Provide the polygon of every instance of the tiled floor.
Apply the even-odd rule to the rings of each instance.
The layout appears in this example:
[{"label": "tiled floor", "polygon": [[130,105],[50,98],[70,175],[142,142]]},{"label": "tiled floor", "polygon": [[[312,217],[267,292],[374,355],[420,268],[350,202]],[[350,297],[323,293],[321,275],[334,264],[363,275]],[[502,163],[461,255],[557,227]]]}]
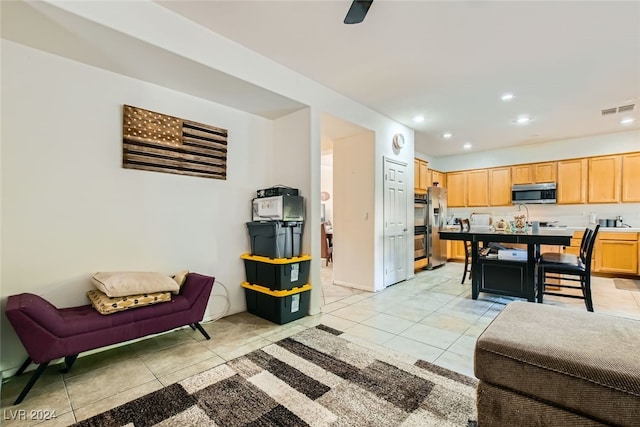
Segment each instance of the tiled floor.
[{"label": "tiled floor", "polygon": [[[379,346],[420,358],[468,375],[473,375],[472,356],[476,338],[511,299],[482,293],[478,300],[472,301],[469,281],[461,286],[462,264],[450,263],[432,271],[421,271],[414,279],[400,283],[378,293],[368,293],[330,284],[332,271],[323,264],[324,306],[321,313],[281,326],[245,313],[237,314],[203,325],[213,339],[207,341],[197,332],[187,328],[80,358],[68,375],[57,373],[58,366],[50,367],[21,405],[10,406],[30,375],[12,379],[2,385],[2,426],[33,425],[38,423],[30,418],[31,410],[40,415],[55,413],[56,418],[39,425],[68,425],[220,364],[226,361],[321,323],[346,332],[349,339],[371,346]],[[596,311],[640,320],[640,293],[616,289],[613,279],[593,277],[593,291]],[[565,306],[577,310],[584,311],[583,301],[550,296],[545,303]],[[17,414],[25,414],[25,420],[19,420]]]}]

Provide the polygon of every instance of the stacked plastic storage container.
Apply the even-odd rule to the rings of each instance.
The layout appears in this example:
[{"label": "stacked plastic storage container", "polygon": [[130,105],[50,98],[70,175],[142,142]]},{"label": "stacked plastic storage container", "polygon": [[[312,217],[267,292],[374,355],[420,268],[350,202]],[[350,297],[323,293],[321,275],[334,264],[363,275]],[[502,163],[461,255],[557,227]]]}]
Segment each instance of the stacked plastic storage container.
[{"label": "stacked plastic storage container", "polygon": [[311,286],[308,282],[311,256],[301,254],[301,243],[304,224],[304,198],[298,195],[298,190],[288,187],[273,187],[265,190],[258,190],[256,198],[252,202],[253,221],[247,223],[251,246],[251,254],[245,254],[240,257],[244,260],[247,281],[241,284],[245,289],[247,308],[248,312],[279,324],[284,324],[308,315]]}]

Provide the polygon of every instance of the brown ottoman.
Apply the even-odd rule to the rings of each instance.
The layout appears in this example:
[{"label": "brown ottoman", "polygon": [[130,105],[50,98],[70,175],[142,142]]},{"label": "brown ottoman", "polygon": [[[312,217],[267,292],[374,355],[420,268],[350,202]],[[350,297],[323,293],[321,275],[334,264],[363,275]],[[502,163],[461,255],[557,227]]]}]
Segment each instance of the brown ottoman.
[{"label": "brown ottoman", "polygon": [[475,374],[479,381],[477,399],[478,420],[479,426],[532,425],[577,425],[582,426],[608,424],[640,426],[640,321],[546,305],[522,302],[512,302],[504,309],[478,338],[475,349]]}]

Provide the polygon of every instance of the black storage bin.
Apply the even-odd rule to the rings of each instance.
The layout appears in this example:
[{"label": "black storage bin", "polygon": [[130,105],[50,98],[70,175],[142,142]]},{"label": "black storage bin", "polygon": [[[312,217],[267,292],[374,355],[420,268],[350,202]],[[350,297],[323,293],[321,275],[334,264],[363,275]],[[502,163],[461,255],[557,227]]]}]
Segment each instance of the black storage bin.
[{"label": "black storage bin", "polygon": [[272,258],[289,258],[300,255],[303,222],[266,221],[254,221],[246,223],[250,237],[251,249],[251,254],[254,255]]},{"label": "black storage bin", "polygon": [[245,288],[246,303],[248,312],[278,324],[284,324],[301,318],[307,315],[309,310],[311,284],[308,284],[288,290],[275,291],[264,287],[243,282],[241,286]]},{"label": "black storage bin", "polygon": [[289,222],[285,223],[286,227],[291,230],[291,249],[292,257],[299,257],[301,254],[301,247],[303,228],[304,222]]},{"label": "black storage bin", "polygon": [[310,264],[311,257],[307,255],[289,258],[270,258],[248,254],[244,254],[240,257],[244,259],[247,282],[266,287],[273,290],[284,290],[301,286],[307,283],[309,278]]}]

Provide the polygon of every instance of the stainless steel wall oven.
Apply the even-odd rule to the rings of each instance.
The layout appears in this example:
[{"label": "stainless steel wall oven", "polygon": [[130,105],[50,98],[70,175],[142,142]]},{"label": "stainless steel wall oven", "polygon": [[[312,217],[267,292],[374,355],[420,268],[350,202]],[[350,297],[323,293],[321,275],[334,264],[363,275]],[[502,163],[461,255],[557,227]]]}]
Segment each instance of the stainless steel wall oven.
[{"label": "stainless steel wall oven", "polygon": [[414,260],[416,261],[427,257],[426,236],[426,228],[421,231],[416,230],[414,236]]},{"label": "stainless steel wall oven", "polygon": [[414,199],[414,260],[419,260],[427,257],[427,228],[428,206],[428,202],[427,195],[415,194]]}]

